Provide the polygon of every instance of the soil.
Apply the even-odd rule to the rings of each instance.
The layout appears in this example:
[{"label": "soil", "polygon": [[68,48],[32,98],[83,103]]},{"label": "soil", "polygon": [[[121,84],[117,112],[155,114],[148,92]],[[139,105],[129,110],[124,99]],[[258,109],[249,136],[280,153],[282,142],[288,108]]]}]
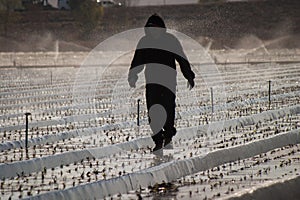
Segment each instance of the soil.
[{"label": "soil", "polygon": [[165,20],[167,27],[183,33],[191,37],[199,42],[203,45],[207,45],[212,40],[212,49],[245,49],[256,48],[263,45],[267,48],[300,48],[300,1],[296,0],[283,0],[253,1],[245,2],[219,3],[202,4],[196,5],[146,7],[129,7],[105,8],[99,24],[89,35],[82,32],[71,11],[45,10],[36,10],[17,12],[17,17],[14,23],[9,24],[7,36],[4,36],[2,31],[0,38],[0,51],[52,51],[59,48],[59,51],[87,51],[95,47],[102,41],[117,33],[130,29],[143,27],[147,19],[151,14],[156,13],[160,14]]}]

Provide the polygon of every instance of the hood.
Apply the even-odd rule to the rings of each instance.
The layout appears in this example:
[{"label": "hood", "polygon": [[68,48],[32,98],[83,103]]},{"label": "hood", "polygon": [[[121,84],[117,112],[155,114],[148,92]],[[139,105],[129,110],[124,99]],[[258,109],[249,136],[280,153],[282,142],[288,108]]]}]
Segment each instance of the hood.
[{"label": "hood", "polygon": [[146,23],[145,27],[151,27],[162,28],[166,28],[165,24],[163,20],[159,15],[155,14],[153,14],[153,15],[149,17]]},{"label": "hood", "polygon": [[153,14],[153,15],[149,17],[145,25],[145,34],[150,37],[155,38],[159,38],[162,34],[166,32],[166,28],[165,24],[163,20],[159,15],[155,14]]}]

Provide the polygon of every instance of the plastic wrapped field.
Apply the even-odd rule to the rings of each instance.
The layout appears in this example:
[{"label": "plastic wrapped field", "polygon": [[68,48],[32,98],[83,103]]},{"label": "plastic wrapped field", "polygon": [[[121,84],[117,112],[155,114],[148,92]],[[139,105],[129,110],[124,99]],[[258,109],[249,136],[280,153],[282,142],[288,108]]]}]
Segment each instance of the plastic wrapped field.
[{"label": "plastic wrapped field", "polygon": [[[299,52],[279,50],[263,56],[258,52],[250,52],[211,51],[204,55],[196,51],[186,51],[196,73],[195,87],[190,91],[186,88],[186,81],[178,69],[177,77],[176,120],[177,133],[173,140],[173,149],[164,148],[159,156],[150,152],[154,145],[151,137],[152,133],[148,121],[143,80],[141,72],[138,88],[130,89],[126,79],[133,52],[95,52],[102,62],[91,65],[85,60],[88,54],[84,52],[46,53],[1,53],[0,82],[0,100],[1,104],[0,117],[0,183],[1,199],[153,199],[299,199],[300,155],[300,66],[298,56]],[[26,134],[25,115],[29,111],[28,121],[28,141],[26,146]],[[199,56],[203,56],[203,62],[196,62]],[[208,54],[213,63],[205,61]]]}]

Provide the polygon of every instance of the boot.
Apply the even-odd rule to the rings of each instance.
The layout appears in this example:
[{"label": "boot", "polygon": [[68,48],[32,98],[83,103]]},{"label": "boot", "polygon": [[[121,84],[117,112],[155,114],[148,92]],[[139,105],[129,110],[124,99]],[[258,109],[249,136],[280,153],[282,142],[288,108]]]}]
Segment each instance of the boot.
[{"label": "boot", "polygon": [[152,150],[152,152],[157,151],[161,149],[162,149],[163,145],[163,144],[162,140],[161,142],[155,142],[155,146]]},{"label": "boot", "polygon": [[177,132],[175,128],[173,128],[164,132],[164,147],[165,147],[170,144],[171,144],[173,136],[177,133],[175,132]]},{"label": "boot", "polygon": [[164,140],[164,147],[165,147],[172,142],[172,137],[166,137]]},{"label": "boot", "polygon": [[162,131],[160,131],[160,132],[153,136],[152,137],[153,140],[155,144],[155,146],[152,151],[153,151],[153,152],[158,150],[162,148],[163,146],[163,140]]}]

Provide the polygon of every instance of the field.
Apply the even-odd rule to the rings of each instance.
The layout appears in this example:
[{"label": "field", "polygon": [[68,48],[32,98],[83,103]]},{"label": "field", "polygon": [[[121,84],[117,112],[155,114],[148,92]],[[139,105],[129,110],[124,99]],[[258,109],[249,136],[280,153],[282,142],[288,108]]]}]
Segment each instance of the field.
[{"label": "field", "polygon": [[[0,161],[0,199],[172,199],[300,199],[299,187],[300,181],[300,99],[299,0],[276,0],[227,3],[212,3],[196,5],[134,8],[107,8],[94,31],[89,36],[83,35],[71,11],[40,10],[17,13],[16,19],[9,24],[7,36],[0,35]],[[153,146],[145,104],[143,74],[139,76],[138,88],[130,89],[127,80],[128,69],[137,40],[141,35],[146,20],[152,13],[158,13],[164,18],[168,28],[174,29],[190,36],[173,31],[180,39],[196,74],[196,87],[190,91],[186,88],[186,81],[178,69],[176,124],[178,132],[173,141],[173,148],[164,150],[158,154],[153,154],[149,151]],[[25,113],[29,113],[28,144],[26,149]]]},{"label": "field", "polygon": [[[150,138],[151,132],[148,122],[144,96],[144,88],[141,74],[140,86],[131,91],[127,82],[128,65],[133,53],[107,52],[93,52],[97,55],[78,52],[60,53],[29,53],[1,54],[2,65],[0,69],[1,83],[0,169],[1,199],[17,199],[21,198],[52,199],[62,198],[75,199],[97,198],[118,199],[224,199],[231,198],[246,199],[251,197],[269,199],[273,198],[298,199],[300,194],[296,186],[299,182],[300,160],[300,133],[299,129],[300,113],[299,55],[298,51],[277,50],[276,52],[210,52],[186,51],[197,75],[195,88],[190,92],[186,87],[186,82],[182,75],[178,73],[176,121],[178,132],[173,141],[173,149],[164,149],[162,155],[151,154],[150,150],[154,144]],[[28,149],[25,148],[25,112],[30,112]],[[140,99],[139,127],[137,125],[137,108]]]}]

